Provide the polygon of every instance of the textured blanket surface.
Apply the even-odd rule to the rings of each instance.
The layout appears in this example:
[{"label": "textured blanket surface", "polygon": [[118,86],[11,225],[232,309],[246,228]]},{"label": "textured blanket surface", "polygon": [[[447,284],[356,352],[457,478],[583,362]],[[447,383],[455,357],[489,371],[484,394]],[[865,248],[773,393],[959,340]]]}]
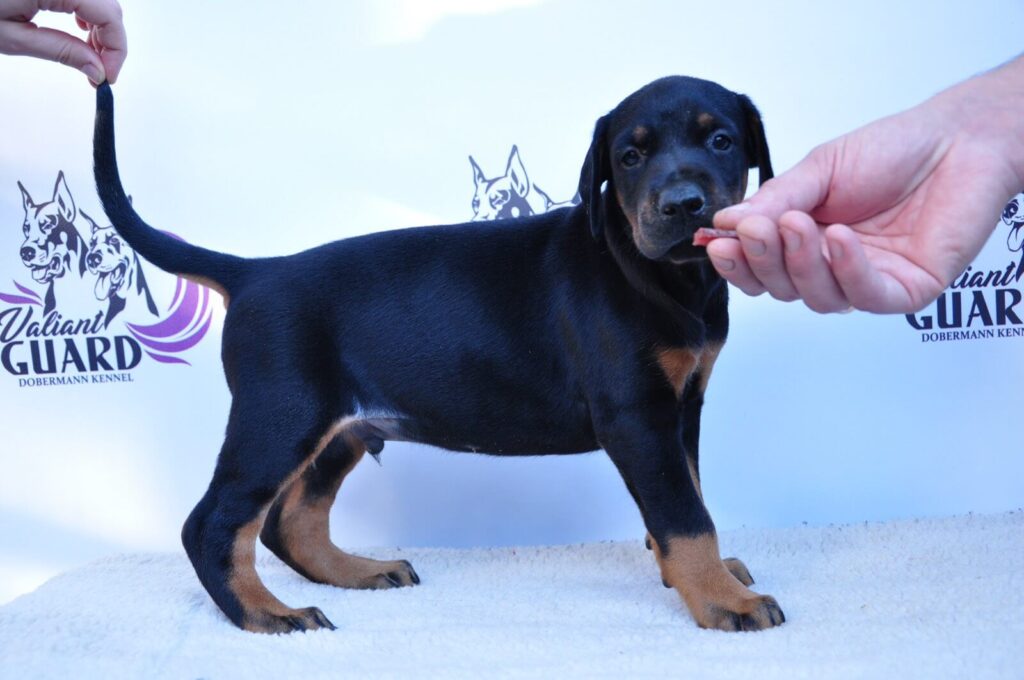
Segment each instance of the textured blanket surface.
[{"label": "textured blanket surface", "polygon": [[271,591],[291,606],[319,605],[339,630],[280,636],[253,635],[234,629],[210,601],[183,554],[132,554],[115,556],[69,572],[0,608],[0,677],[121,678],[549,677],[836,678],[1024,678],[1024,603],[1019,574],[1024,553],[1024,512],[1003,514],[857,525],[725,532],[720,538],[724,553],[744,558],[757,582],[753,589],[775,595],[789,619],[782,627],[759,633],[724,633],[697,629],[673,592],[663,588],[651,555],[639,541],[568,546],[469,550],[429,549],[370,551],[371,556],[408,558],[423,579],[418,587],[384,591],[350,591],[308,583],[270,555],[261,555],[258,568]]}]

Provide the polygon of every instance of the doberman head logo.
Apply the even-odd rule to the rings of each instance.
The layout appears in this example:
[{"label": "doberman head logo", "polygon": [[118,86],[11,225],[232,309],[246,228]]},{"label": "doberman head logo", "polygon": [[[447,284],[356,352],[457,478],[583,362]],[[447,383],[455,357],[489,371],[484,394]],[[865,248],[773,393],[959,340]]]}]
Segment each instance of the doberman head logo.
[{"label": "doberman head logo", "polygon": [[[111,226],[100,227],[84,210],[78,209],[63,174],[59,171],[51,199],[38,204],[19,180],[18,185],[21,193],[24,212],[22,230],[24,238],[19,253],[24,266],[28,267],[35,282],[47,285],[43,313],[48,314],[57,307],[57,286],[82,282],[87,273],[96,277],[94,292],[97,300],[108,302],[104,327],[124,308],[129,298],[140,297],[153,316],[160,316],[142,271],[141,263],[134,251],[123,242]],[[85,222],[91,235],[88,241],[83,238],[77,224],[81,220]]]},{"label": "doberman head logo", "polygon": [[1024,192],[1011,199],[1006,205],[1001,216],[1001,222],[1009,227],[1009,232],[1007,236],[1007,247],[1012,252],[1021,252],[1021,259],[1016,272],[1016,281],[1024,275]]},{"label": "doberman head logo", "polygon": [[557,208],[570,206],[579,203],[578,195],[568,202],[555,202],[543,191],[531,182],[519,154],[517,146],[513,145],[509,156],[504,174],[490,179],[485,176],[478,163],[470,155],[469,160],[472,166],[475,191],[472,201],[473,221],[479,221],[523,217],[543,213]]},{"label": "doberman head logo", "polygon": [[156,316],[160,314],[149,290],[138,255],[124,242],[111,225],[102,227],[90,219],[91,227],[91,236],[86,257],[86,263],[89,273],[96,276],[94,291],[97,300],[107,301],[108,305],[105,317],[105,325],[109,325],[110,321],[125,308],[130,299],[138,299],[144,302],[150,313]]},{"label": "doberman head logo", "polygon": [[29,385],[35,380],[51,381],[44,384],[64,384],[69,374],[132,369],[144,355],[164,364],[189,364],[181,355],[201,341],[212,325],[210,290],[178,276],[169,306],[159,309],[144,272],[144,262],[110,225],[99,224],[77,206],[61,171],[49,201],[37,202],[22,183],[18,182],[24,214],[21,225],[22,239],[17,255],[36,285],[13,282],[14,290],[0,290],[0,367]]},{"label": "doberman head logo", "polygon": [[86,271],[85,246],[75,225],[78,213],[74,200],[67,186],[64,176],[59,172],[51,199],[37,204],[19,180],[18,185],[21,192],[24,214],[22,229],[24,239],[20,248],[20,256],[23,264],[30,269],[32,278],[38,283],[48,285],[45,300],[45,314],[52,310],[56,304],[55,284],[67,275],[80,280]]}]

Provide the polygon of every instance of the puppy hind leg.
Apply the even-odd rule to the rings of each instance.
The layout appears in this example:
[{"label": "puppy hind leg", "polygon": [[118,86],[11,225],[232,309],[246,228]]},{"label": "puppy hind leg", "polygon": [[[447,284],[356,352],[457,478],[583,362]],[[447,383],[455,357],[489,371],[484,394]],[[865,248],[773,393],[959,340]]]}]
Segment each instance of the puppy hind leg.
[{"label": "puppy hind leg", "polygon": [[331,542],[329,527],[329,513],[343,480],[361,459],[366,450],[363,443],[347,432],[339,433],[289,486],[285,488],[271,506],[260,535],[262,542],[283,561],[311,581],[347,588],[366,589],[384,589],[418,584],[420,579],[408,561],[379,561],[343,552]]},{"label": "puppy hind leg", "polygon": [[210,486],[185,523],[182,533],[182,542],[201,582],[216,604],[239,627],[253,632],[278,633],[334,627],[318,608],[293,609],[282,603],[264,586],[255,569],[255,542],[270,504],[284,486],[300,473],[312,452],[317,453],[330,435],[330,419],[309,409],[314,400],[297,399],[287,402],[292,405],[269,410],[256,399],[236,398],[232,404],[227,433]]}]

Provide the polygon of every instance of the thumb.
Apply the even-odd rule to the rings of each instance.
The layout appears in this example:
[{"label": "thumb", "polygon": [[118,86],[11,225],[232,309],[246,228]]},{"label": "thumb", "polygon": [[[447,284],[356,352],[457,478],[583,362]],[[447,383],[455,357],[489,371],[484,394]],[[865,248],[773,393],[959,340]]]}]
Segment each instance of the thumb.
[{"label": "thumb", "polygon": [[787,171],[762,185],[757,192],[744,202],[721,210],[713,217],[714,227],[722,229],[734,229],[743,218],[755,214],[767,217],[776,223],[783,214],[791,210],[810,213],[827,198],[832,176],[832,145],[828,144],[815,149],[796,165]]},{"label": "thumb", "polygon": [[58,62],[72,67],[84,73],[93,83],[98,84],[105,80],[105,70],[99,55],[85,42],[62,31],[36,26],[30,22],[20,22],[2,21],[0,25],[0,45],[3,51],[9,54],[36,57]]}]

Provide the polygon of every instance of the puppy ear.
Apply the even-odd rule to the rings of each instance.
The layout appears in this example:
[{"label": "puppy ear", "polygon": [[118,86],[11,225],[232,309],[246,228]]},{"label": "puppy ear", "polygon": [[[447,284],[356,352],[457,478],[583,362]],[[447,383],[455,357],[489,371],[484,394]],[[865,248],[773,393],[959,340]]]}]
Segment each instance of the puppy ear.
[{"label": "puppy ear", "polygon": [[517,146],[513,145],[507,164],[506,171],[506,175],[510,180],[515,191],[520,196],[525,196],[530,190],[530,183],[524,166],[519,155]]},{"label": "puppy ear", "polygon": [[738,95],[739,102],[744,115],[745,123],[746,150],[750,168],[757,167],[759,171],[759,184],[762,185],[774,176],[769,150],[760,113],[750,99],[744,95]]},{"label": "puppy ear", "polygon": [[603,184],[611,179],[611,170],[608,156],[607,141],[608,115],[600,118],[596,123],[592,141],[582,168],[578,188],[581,204],[589,219],[591,231],[595,239],[601,239],[604,226],[604,217],[601,207],[601,188]]},{"label": "puppy ear", "polygon": [[93,236],[99,230],[99,226],[83,209],[80,213],[90,226],[90,232]]},{"label": "puppy ear", "polygon": [[67,186],[63,172],[60,170],[55,186],[52,201],[56,203],[61,214],[64,219],[69,222],[73,222],[76,215],[76,210],[74,200]]},{"label": "puppy ear", "polygon": [[470,154],[469,159],[471,164],[473,172],[473,177],[474,185],[478,186],[482,184],[486,181],[482,170]]},{"label": "puppy ear", "polygon": [[23,208],[27,214],[29,208],[35,207],[30,195],[20,181],[18,181],[17,184],[21,192],[23,203]]}]

